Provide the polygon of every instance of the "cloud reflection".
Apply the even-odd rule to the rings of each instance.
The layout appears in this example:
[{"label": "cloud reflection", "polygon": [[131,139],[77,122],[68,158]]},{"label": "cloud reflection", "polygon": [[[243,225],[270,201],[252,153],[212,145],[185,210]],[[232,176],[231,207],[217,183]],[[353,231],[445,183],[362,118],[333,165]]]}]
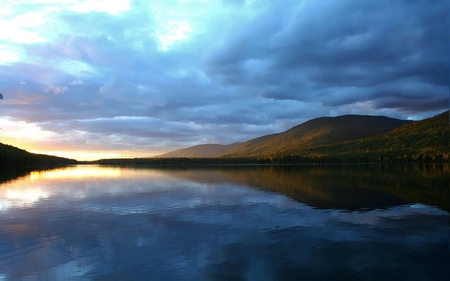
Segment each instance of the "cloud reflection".
[{"label": "cloud reflection", "polygon": [[[270,192],[223,179],[213,179],[214,173],[193,170],[187,171],[120,169],[120,177],[110,177],[109,168],[92,167],[103,171],[96,177],[77,178],[76,168],[72,168],[73,177],[42,177],[32,182],[26,178],[0,185],[0,190],[20,190],[32,193],[32,186],[49,195],[33,202],[32,206],[4,209],[0,218],[0,274],[9,279],[33,279],[58,280],[75,278],[115,280],[187,280],[274,280],[323,279],[367,279],[382,280],[385,276],[407,280],[420,276],[439,279],[445,275],[448,262],[448,213],[437,208],[420,204],[404,205],[382,209],[349,212],[335,209],[316,209],[293,200],[278,192]],[[212,178],[200,177],[203,173]],[[15,199],[4,196],[3,200]]]},{"label": "cloud reflection", "polygon": [[32,203],[37,201],[41,198],[48,198],[48,193],[43,191],[39,189],[29,189],[24,191],[18,190],[8,190],[6,193],[6,197],[11,200],[15,200],[17,199],[22,201],[25,203]]}]

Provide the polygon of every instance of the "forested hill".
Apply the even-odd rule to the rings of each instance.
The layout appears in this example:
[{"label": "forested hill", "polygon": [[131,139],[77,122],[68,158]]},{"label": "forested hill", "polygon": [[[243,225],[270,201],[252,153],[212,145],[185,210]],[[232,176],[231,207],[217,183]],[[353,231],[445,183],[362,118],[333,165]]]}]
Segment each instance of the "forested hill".
[{"label": "forested hill", "polygon": [[180,149],[163,154],[157,157],[166,158],[182,157],[193,158],[206,158],[215,157],[226,152],[242,143],[234,143],[229,145],[213,144],[206,144],[198,145],[190,147],[184,149]]},{"label": "forested hill", "polygon": [[17,148],[13,146],[7,145],[0,143],[0,167],[11,167],[22,166],[20,167],[29,166],[54,166],[76,164],[77,162],[76,160],[53,156],[47,155],[30,153],[24,150]]},{"label": "forested hill", "polygon": [[397,119],[380,116],[345,115],[336,117],[324,117],[313,119],[292,128],[282,133],[262,137],[250,140],[219,156],[227,158],[246,157],[268,157],[273,156],[296,155],[303,150],[321,145],[365,138],[386,133],[406,124],[411,123],[411,121]]},{"label": "forested hill", "polygon": [[363,159],[382,161],[441,161],[448,162],[450,150],[450,137],[449,110],[434,117],[404,125],[388,133],[368,138],[363,139],[312,147],[308,149],[298,151],[295,155],[311,158],[329,158],[352,159],[352,161],[357,161]]},{"label": "forested hill", "polygon": [[[305,144],[305,146],[296,150],[291,150],[284,155],[272,149],[272,154],[261,156],[257,154],[251,157],[231,157],[197,158],[180,157],[176,158],[145,158],[123,159],[103,159],[95,162],[99,164],[112,165],[160,165],[164,166],[183,165],[191,166],[196,165],[261,164],[290,164],[313,163],[352,163],[394,162],[398,163],[411,162],[425,162],[448,163],[450,159],[450,136],[449,111],[421,121],[412,122],[382,118],[378,120],[392,121],[397,128],[385,133],[363,138],[345,141],[330,143]],[[277,139],[283,133],[252,139],[237,147],[238,148],[244,145],[248,147]],[[325,141],[333,141],[332,134],[328,133],[328,138],[324,137],[323,131],[330,130],[323,125],[321,133]],[[354,124],[351,130],[344,131],[354,137],[363,135],[356,133],[352,134],[356,129]],[[363,132],[367,130],[368,124],[358,123]],[[311,140],[320,139],[321,134],[312,135]],[[396,126],[402,122],[407,124]],[[354,119],[350,117],[347,121]]]}]

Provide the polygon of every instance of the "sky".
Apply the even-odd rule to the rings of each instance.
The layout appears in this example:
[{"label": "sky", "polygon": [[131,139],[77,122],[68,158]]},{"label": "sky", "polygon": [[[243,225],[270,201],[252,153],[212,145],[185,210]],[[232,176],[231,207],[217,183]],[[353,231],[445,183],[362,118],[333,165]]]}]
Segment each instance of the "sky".
[{"label": "sky", "polygon": [[403,119],[419,120],[439,114],[449,108],[449,4],[447,0],[202,0],[0,0],[0,92],[5,97],[0,102],[0,142],[36,152],[85,160],[124,157],[151,157],[176,149],[206,143],[228,144],[283,131],[313,118],[349,114],[380,115]]}]

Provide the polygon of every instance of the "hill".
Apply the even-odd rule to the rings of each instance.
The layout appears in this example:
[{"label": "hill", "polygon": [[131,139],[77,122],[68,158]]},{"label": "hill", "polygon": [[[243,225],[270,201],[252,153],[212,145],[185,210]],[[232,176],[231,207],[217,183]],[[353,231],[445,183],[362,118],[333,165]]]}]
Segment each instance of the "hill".
[{"label": "hill", "polygon": [[390,132],[380,135],[368,138],[331,144],[316,146],[300,151],[295,155],[312,158],[324,158],[335,157],[343,159],[350,159],[358,161],[359,158],[363,158],[380,161],[397,161],[401,160],[410,161],[449,161],[450,147],[450,137],[449,110],[434,117],[404,125]]},{"label": "hill", "polygon": [[241,144],[242,143],[234,143],[229,145],[213,144],[206,144],[198,145],[182,149],[180,149],[163,154],[157,157],[164,158],[210,158],[215,157],[221,154],[225,153],[231,149]]},{"label": "hill", "polygon": [[76,160],[53,156],[47,155],[30,153],[26,151],[13,146],[7,145],[0,143],[0,167],[15,167],[38,166],[55,166],[75,164],[78,162]]},{"label": "hill", "polygon": [[336,163],[353,162],[450,162],[450,135],[449,112],[447,111],[434,117],[414,122],[383,117],[350,115],[332,118],[327,117],[310,120],[283,133],[264,136],[243,143],[218,157],[200,158],[179,157],[163,158],[105,159],[97,161],[98,164],[123,165],[184,166],[201,165],[264,164]]},{"label": "hill", "polygon": [[277,134],[265,136],[247,141],[225,153],[220,155],[220,157],[231,158],[264,157],[290,155],[296,155],[303,150],[321,145],[365,138],[389,132],[403,125],[410,123],[412,121],[402,120],[380,116],[345,115],[337,117],[324,117],[313,119],[292,128],[284,132]]}]

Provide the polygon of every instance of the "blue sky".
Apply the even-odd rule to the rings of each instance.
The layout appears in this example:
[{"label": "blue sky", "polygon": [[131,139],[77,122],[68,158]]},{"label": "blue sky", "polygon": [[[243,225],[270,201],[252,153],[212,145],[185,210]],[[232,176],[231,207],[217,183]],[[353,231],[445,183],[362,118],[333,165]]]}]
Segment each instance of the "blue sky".
[{"label": "blue sky", "polygon": [[0,103],[0,142],[39,152],[84,159],[157,155],[178,148],[205,143],[231,143],[282,131],[312,118],[348,114],[384,115],[404,119],[423,119],[449,109],[449,30],[448,1],[403,0],[322,0],[318,1],[218,0],[165,0],[157,1],[119,0],[115,1],[2,0],[0,15],[0,91],[5,97]]}]

